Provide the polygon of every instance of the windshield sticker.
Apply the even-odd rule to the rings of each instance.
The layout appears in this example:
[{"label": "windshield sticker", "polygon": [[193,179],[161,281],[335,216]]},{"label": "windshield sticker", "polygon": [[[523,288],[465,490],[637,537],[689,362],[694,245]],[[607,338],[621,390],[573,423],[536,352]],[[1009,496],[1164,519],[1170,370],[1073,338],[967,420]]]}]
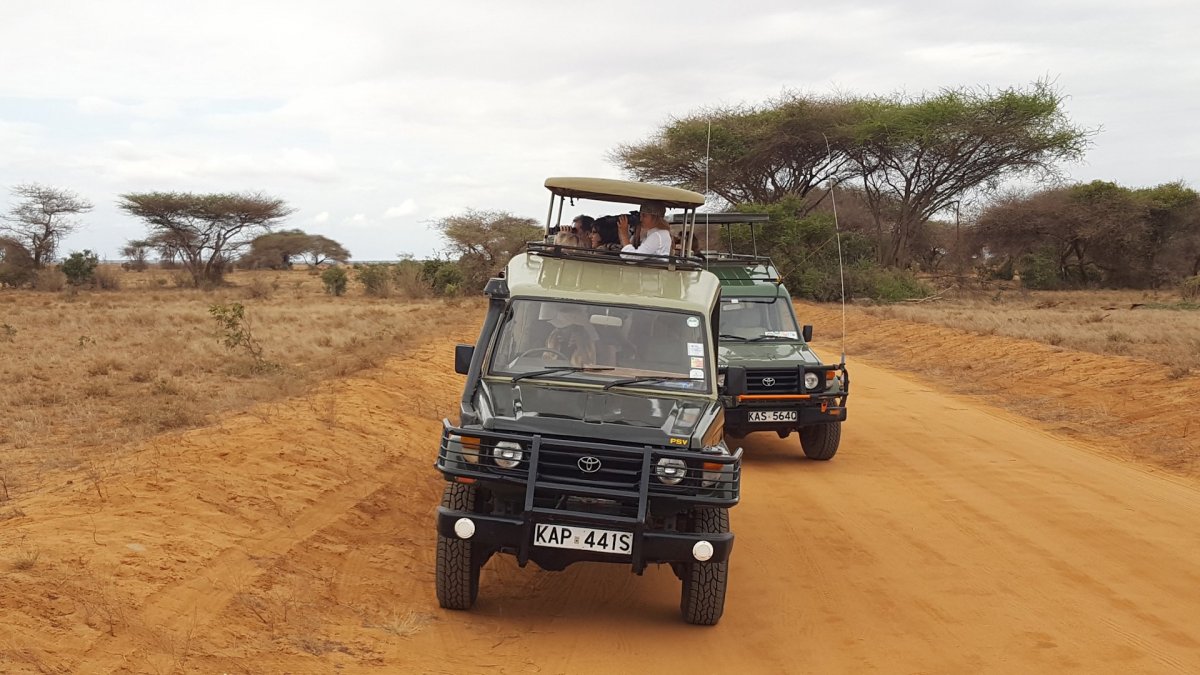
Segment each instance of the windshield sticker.
[{"label": "windshield sticker", "polygon": [[686,321],[688,327],[694,328],[699,327],[700,321],[698,317],[688,317]]},{"label": "windshield sticker", "polygon": [[794,339],[798,338],[797,332],[793,331],[767,331],[763,334],[769,337],[776,337]]},{"label": "windshield sticker", "polygon": [[730,299],[729,302],[733,304],[737,304],[740,302],[739,299],[733,298],[735,299]]},{"label": "windshield sticker", "polygon": [[690,379],[704,379],[705,375],[704,370],[700,369],[691,369],[690,372]]},{"label": "windshield sticker", "polygon": [[689,342],[687,345],[688,356],[704,356],[704,347],[703,343],[697,343]]},{"label": "windshield sticker", "polygon": [[690,367],[695,369],[696,368],[704,368],[704,357],[691,357],[690,362]]}]

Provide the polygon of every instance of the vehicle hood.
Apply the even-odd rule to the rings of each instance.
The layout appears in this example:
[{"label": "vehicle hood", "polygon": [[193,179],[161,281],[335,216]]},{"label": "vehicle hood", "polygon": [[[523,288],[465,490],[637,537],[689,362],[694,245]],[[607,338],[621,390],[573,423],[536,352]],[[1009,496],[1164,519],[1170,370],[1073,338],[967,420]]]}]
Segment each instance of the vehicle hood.
[{"label": "vehicle hood", "polygon": [[691,439],[702,420],[711,419],[711,407],[718,405],[716,401],[678,397],[646,395],[549,385],[524,381],[513,384],[502,382],[484,382],[478,399],[479,422],[485,429],[645,444],[683,446],[679,439]]},{"label": "vehicle hood", "polygon": [[721,342],[718,351],[718,365],[722,367],[733,365],[752,367],[773,367],[801,365],[821,365],[820,358],[802,342],[771,342],[755,343]]}]

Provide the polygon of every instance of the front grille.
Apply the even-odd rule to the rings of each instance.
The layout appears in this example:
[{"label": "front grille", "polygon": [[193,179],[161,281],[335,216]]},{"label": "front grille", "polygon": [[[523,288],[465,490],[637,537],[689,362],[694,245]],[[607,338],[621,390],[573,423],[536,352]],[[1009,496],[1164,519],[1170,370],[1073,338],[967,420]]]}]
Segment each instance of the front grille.
[{"label": "front grille", "polygon": [[592,449],[581,449],[545,440],[540,448],[539,477],[566,483],[576,483],[623,489],[636,490],[641,479],[642,453],[624,453]]},{"label": "front grille", "polygon": [[756,394],[789,394],[798,393],[800,389],[800,379],[802,371],[796,367],[786,369],[749,369],[746,377],[747,393]]}]

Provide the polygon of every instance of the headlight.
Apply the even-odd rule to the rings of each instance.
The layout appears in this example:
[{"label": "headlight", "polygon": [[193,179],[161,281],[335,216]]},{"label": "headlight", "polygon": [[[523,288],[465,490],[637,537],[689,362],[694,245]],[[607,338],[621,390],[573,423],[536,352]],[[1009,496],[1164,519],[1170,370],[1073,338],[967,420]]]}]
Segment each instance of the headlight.
[{"label": "headlight", "polygon": [[672,458],[662,458],[656,463],[655,473],[661,483],[668,485],[675,485],[680,483],[686,475],[687,471],[687,465],[682,459]]},{"label": "headlight", "polygon": [[819,388],[821,383],[820,376],[814,372],[806,372],[804,376],[804,382],[805,390],[815,390]]},{"label": "headlight", "polygon": [[717,383],[718,387],[724,387],[726,374],[723,372],[719,372],[717,376]]},{"label": "headlight", "polygon": [[519,464],[523,457],[523,452],[519,444],[511,441],[499,441],[496,445],[492,452],[495,464],[501,468],[510,469],[516,468]]}]

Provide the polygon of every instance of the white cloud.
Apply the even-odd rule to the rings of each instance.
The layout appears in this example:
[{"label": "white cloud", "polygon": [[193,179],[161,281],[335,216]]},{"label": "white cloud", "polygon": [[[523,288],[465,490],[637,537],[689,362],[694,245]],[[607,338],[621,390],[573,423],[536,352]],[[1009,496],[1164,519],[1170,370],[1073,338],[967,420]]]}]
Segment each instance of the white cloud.
[{"label": "white cloud", "polygon": [[403,201],[400,205],[389,207],[384,214],[384,218],[397,218],[412,214],[417,211],[417,204],[413,199],[409,198]]},{"label": "white cloud", "polygon": [[[425,256],[441,247],[437,234],[421,223],[473,207],[506,210],[540,219],[546,208],[546,175],[620,176],[605,156],[616,145],[644,138],[669,117],[717,103],[759,102],[790,88],[816,93],[918,92],[956,85],[1006,87],[1051,76],[1068,95],[1067,110],[1078,123],[1107,128],[1075,177],[1146,185],[1182,177],[1200,183],[1200,134],[1191,118],[1200,105],[1200,52],[1192,47],[1191,27],[1200,22],[1200,5],[1163,3],[1158,9],[1110,0],[1103,8],[1081,13],[1079,3],[1051,4],[1022,0],[990,5],[936,0],[903,8],[876,1],[803,7],[786,0],[763,0],[730,13],[728,3],[705,0],[644,3],[624,0],[589,6],[522,1],[417,4],[362,0],[338,3],[298,0],[281,13],[276,4],[221,0],[162,11],[148,0],[66,1],[53,3],[10,3],[0,27],[0,63],[22,63],[0,74],[0,186],[31,180],[72,187],[98,203],[88,225],[63,245],[115,252],[131,221],[111,206],[118,193],[157,189],[200,191],[259,189],[282,197],[354,251],[408,251]],[[44,51],[45,34],[70,48]],[[546,31],[545,25],[577,26],[578,30]]]}]

